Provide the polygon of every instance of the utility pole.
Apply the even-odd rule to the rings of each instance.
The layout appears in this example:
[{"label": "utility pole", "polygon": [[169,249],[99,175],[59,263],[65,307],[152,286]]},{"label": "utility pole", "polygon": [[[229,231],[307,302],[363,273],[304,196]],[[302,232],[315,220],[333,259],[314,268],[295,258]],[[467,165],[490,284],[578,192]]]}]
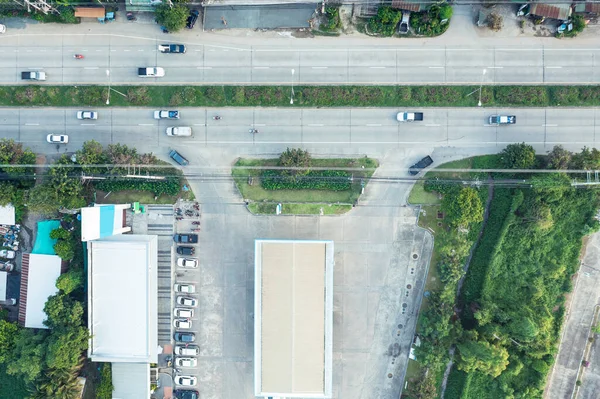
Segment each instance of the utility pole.
[{"label": "utility pole", "polygon": [[28,12],[32,12],[31,11],[32,6],[36,10],[45,14],[47,14],[50,12],[60,14],[57,9],[48,4],[46,0],[33,0],[35,1],[27,0],[12,0],[16,3],[22,6],[22,7],[26,7]]}]

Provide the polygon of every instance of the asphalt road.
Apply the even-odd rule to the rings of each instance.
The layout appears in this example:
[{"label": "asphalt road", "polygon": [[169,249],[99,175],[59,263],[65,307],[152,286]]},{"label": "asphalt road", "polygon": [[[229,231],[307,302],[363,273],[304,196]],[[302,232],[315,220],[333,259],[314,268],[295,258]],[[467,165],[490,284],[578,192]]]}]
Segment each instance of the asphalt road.
[{"label": "asphalt road", "polygon": [[[326,109],[304,108],[290,109],[268,108],[224,108],[220,109],[182,108],[180,120],[153,120],[153,108],[120,108],[100,109],[98,120],[76,120],[77,109],[37,108],[0,108],[0,128],[2,137],[11,138],[24,143],[36,151],[45,153],[76,151],[84,141],[93,139],[103,144],[120,143],[135,146],[138,150],[159,153],[171,147],[190,152],[194,148],[207,148],[220,147],[239,150],[248,148],[277,150],[289,146],[303,146],[307,148],[344,148],[367,154],[366,147],[381,150],[406,147],[495,147],[502,148],[509,143],[524,142],[534,145],[538,151],[548,150],[558,143],[575,150],[585,146],[597,146],[596,140],[600,138],[600,108],[529,108],[507,109],[485,108],[426,108],[423,122],[397,122],[395,116],[399,109],[383,108],[340,108]],[[507,126],[489,126],[486,118],[495,113],[516,115],[518,124]],[[194,133],[190,138],[167,137],[164,130],[169,126],[191,126]],[[46,137],[49,133],[69,135],[69,144],[58,146],[46,143]],[[258,129],[258,134],[249,134],[251,128]],[[218,112],[222,120],[212,120]]]},{"label": "asphalt road", "polygon": [[[77,35],[61,36],[58,45],[56,36],[20,35],[5,34],[0,39],[0,84],[26,84],[31,82],[20,80],[20,71],[41,70],[47,72],[47,80],[41,84],[108,84],[106,69],[110,69],[110,80],[116,84],[293,84],[475,84],[519,84],[600,83],[600,48],[548,48],[541,46],[498,46],[472,47],[430,46],[426,47],[366,46],[347,47],[339,46],[264,46],[204,44],[188,40],[144,38],[116,35],[101,35],[93,36]],[[162,54],[157,49],[157,45],[166,42],[186,43],[187,54]],[[137,67],[163,66],[167,74],[162,78],[138,78]],[[83,60],[73,59],[76,53],[84,54]]]}]

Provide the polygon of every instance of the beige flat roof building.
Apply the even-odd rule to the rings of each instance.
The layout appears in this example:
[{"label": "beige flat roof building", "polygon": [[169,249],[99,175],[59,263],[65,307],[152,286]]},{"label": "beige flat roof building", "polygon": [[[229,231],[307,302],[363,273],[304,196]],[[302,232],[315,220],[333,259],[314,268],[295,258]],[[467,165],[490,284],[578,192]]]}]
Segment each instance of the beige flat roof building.
[{"label": "beige flat roof building", "polygon": [[259,397],[312,398],[330,398],[332,394],[333,269],[334,261],[333,241],[255,240],[255,395]]}]

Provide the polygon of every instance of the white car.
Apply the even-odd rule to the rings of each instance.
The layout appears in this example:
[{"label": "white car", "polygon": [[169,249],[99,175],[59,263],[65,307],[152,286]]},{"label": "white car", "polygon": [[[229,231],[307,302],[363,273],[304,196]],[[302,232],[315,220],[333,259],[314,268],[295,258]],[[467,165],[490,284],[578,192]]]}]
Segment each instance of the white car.
[{"label": "white car", "polygon": [[187,345],[176,345],[174,349],[174,353],[178,355],[187,356],[198,356],[199,354],[199,347],[196,345],[185,344]]},{"label": "white car", "polygon": [[68,142],[68,135],[58,135],[50,134],[48,135],[47,136],[47,141],[48,143],[57,144],[67,144]]},{"label": "white car", "polygon": [[16,254],[16,252],[11,250],[3,249],[1,250],[0,251],[0,258],[13,259],[15,258]]},{"label": "white car", "polygon": [[0,24],[0,34],[5,33],[6,31],[6,26],[2,24]]},{"label": "white car", "polygon": [[94,120],[98,119],[98,113],[94,111],[78,111],[77,114],[77,119],[83,120],[86,119],[90,119]]},{"label": "white car", "polygon": [[195,285],[193,284],[174,284],[174,290],[175,292],[186,293],[195,293]]},{"label": "white car", "polygon": [[198,260],[195,258],[183,258],[181,257],[177,259],[177,266],[187,268],[197,268],[198,266]]},{"label": "white car", "polygon": [[179,111],[175,110],[171,110],[167,111],[168,110],[156,110],[158,111],[154,111],[154,119],[179,119],[180,117]]},{"label": "white car", "polygon": [[174,380],[176,385],[187,386],[191,387],[196,386],[197,380],[197,378],[193,376],[183,375],[179,376],[176,376]]},{"label": "white car", "polygon": [[183,306],[188,307],[197,307],[198,303],[198,301],[194,298],[181,296],[177,296],[176,303]]},{"label": "white car", "polygon": [[176,317],[183,318],[191,318],[194,316],[194,312],[193,309],[179,308],[175,308],[174,312],[174,316]]},{"label": "white car", "polygon": [[191,329],[192,325],[192,321],[188,319],[176,319],[173,321],[173,325],[175,328],[182,329]]},{"label": "white car", "polygon": [[188,357],[179,357],[181,358],[176,358],[175,363],[177,367],[188,367],[188,368],[197,366],[197,360],[196,358]]}]

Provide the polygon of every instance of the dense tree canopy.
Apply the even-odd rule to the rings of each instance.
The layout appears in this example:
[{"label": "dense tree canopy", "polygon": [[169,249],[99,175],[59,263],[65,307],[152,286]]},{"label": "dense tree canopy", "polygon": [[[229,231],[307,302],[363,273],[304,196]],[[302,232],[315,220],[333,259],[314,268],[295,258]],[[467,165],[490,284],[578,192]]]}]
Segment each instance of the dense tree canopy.
[{"label": "dense tree canopy", "polygon": [[501,159],[504,167],[510,169],[531,169],[535,164],[535,151],[532,146],[524,143],[520,143],[518,144],[509,144],[501,153]]},{"label": "dense tree canopy", "polygon": [[157,22],[171,32],[177,32],[184,28],[189,14],[189,9],[185,6],[181,4],[174,4],[171,6],[167,3],[162,3],[155,7],[155,18]]},{"label": "dense tree canopy", "polygon": [[508,359],[509,355],[507,350],[502,347],[495,346],[485,341],[471,340],[456,345],[459,351],[460,357],[458,364],[458,368],[466,372],[479,371],[494,377],[499,376],[506,368],[508,364]]},{"label": "dense tree canopy", "polygon": [[482,222],[484,209],[480,198],[476,190],[470,187],[466,187],[461,189],[457,196],[449,195],[444,196],[442,204],[442,208],[446,213],[446,217],[449,223],[455,226],[461,226],[466,227],[472,223]]}]

